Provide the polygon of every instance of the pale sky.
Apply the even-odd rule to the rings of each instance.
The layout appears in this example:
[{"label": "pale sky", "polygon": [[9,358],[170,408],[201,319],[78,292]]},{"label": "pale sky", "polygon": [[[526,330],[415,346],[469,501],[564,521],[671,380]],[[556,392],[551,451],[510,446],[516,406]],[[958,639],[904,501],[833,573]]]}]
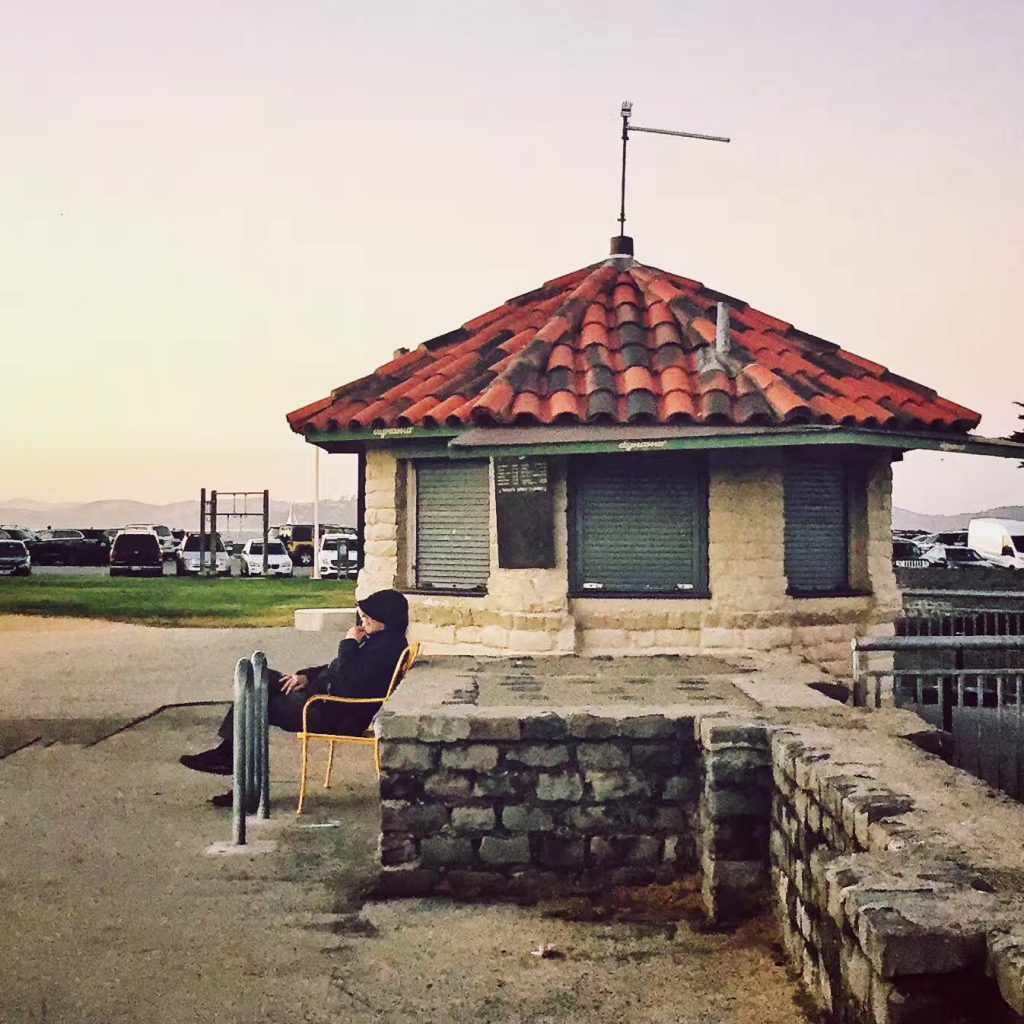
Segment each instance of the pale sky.
[{"label": "pale sky", "polygon": [[[386,361],[398,346],[413,346],[549,279],[603,258],[617,226],[620,102],[632,99],[636,124],[731,135],[730,146],[635,135],[630,145],[628,224],[641,260],[700,280],[931,386],[984,415],[979,433],[996,437],[1013,429],[1024,393],[1018,307],[1024,274],[1024,4],[1017,0],[846,0],[603,2],[315,2],[0,2],[0,380],[0,498],[183,500],[206,488],[263,489],[284,500],[311,498],[313,451],[289,431],[283,415]],[[952,512],[1024,501],[1024,472],[998,459],[916,454],[897,467],[895,501],[920,512]],[[322,459],[325,497],[352,491],[351,458]]]}]

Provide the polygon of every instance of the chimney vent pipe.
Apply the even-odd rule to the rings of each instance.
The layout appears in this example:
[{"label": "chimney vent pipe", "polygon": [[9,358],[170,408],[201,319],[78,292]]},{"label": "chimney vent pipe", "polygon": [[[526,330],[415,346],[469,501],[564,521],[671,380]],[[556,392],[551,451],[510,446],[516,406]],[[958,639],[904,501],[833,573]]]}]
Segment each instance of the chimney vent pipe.
[{"label": "chimney vent pipe", "polygon": [[729,322],[730,311],[727,303],[721,302],[717,303],[716,352],[720,355],[725,355],[729,353],[731,346],[731,340]]}]

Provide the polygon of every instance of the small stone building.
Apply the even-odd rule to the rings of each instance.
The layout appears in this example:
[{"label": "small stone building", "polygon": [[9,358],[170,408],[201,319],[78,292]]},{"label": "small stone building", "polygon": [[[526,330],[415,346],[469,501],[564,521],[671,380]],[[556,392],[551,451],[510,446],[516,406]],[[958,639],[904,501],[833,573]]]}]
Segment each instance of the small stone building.
[{"label": "small stone building", "polygon": [[848,672],[851,637],[890,630],[901,603],[891,564],[891,464],[915,447],[1005,455],[1001,443],[971,436],[981,417],[909,379],[692,280],[638,263],[629,239],[614,239],[611,258],[549,282],[391,359],[374,372],[287,416],[292,429],[327,452],[359,454],[359,517],[364,559],[357,592],[397,586],[411,596],[415,633],[429,651],[502,655],[675,653],[757,651],[794,654],[828,670]]}]

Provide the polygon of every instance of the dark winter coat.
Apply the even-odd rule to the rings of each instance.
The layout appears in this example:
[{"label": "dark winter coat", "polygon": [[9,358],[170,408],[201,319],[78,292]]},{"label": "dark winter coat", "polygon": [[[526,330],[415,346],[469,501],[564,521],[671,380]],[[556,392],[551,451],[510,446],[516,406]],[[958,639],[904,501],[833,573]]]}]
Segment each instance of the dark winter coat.
[{"label": "dark winter coat", "polygon": [[[334,696],[364,698],[385,697],[400,656],[407,645],[407,637],[392,630],[383,630],[366,637],[362,643],[352,639],[343,639],[339,645],[337,657],[327,665],[302,669],[299,673],[309,678],[309,693],[326,693]],[[381,705],[377,703],[347,705],[328,703],[314,705],[323,716],[324,724],[330,731],[345,735],[359,735],[366,730]]]}]

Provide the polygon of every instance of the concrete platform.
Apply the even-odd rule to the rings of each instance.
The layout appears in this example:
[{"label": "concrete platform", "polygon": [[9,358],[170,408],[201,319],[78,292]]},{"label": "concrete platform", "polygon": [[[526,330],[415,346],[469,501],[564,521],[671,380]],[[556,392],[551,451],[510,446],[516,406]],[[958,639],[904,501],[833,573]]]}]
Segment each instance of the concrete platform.
[{"label": "concrete platform", "polygon": [[328,630],[342,634],[355,625],[356,608],[320,608],[296,609],[294,613],[294,628],[299,631],[312,632],[318,632]]}]

